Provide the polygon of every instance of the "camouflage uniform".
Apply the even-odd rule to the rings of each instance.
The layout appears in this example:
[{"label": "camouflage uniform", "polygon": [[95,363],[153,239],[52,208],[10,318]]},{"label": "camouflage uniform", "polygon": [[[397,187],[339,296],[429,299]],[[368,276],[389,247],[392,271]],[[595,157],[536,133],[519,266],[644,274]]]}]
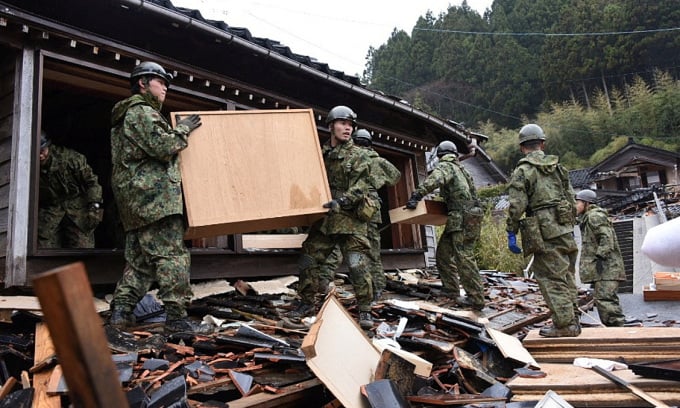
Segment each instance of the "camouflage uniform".
[{"label": "camouflage uniform", "polygon": [[582,236],[582,245],[579,269],[581,281],[585,283],[592,283],[594,288],[594,296],[598,313],[602,322],[607,326],[622,326],[625,322],[625,317],[622,311],[617,293],[619,281],[625,281],[626,277],[622,257],[615,232],[607,211],[591,203],[586,211],[580,218],[580,228]]},{"label": "camouflage uniform", "polygon": [[102,203],[102,190],[96,175],[88,164],[85,156],[73,150],[61,146],[51,145],[49,149],[49,156],[40,167],[38,244],[41,248],[93,248],[95,244],[94,231],[102,219],[102,210],[90,208],[91,203]]},{"label": "camouflage uniform", "polygon": [[557,329],[578,324],[577,313],[577,289],[575,283],[575,263],[578,249],[573,236],[573,230],[575,222],[575,210],[574,193],[569,181],[567,172],[559,162],[559,158],[554,155],[546,155],[541,149],[529,153],[521,159],[512,174],[508,187],[509,200],[510,204],[506,230],[515,233],[519,230],[521,217],[526,213],[526,217],[537,217],[544,246],[544,250],[534,253],[534,259],[531,269],[538,282],[542,294],[551,312],[554,325]]},{"label": "camouflage uniform", "polygon": [[[371,159],[370,174],[370,188],[368,197],[365,199],[370,201],[370,205],[375,212],[369,222],[367,235],[370,245],[369,260],[369,264],[368,268],[371,275],[374,295],[383,291],[386,285],[384,271],[380,253],[381,249],[380,226],[382,223],[381,204],[381,200],[378,194],[378,190],[386,185],[392,186],[396,184],[401,176],[400,171],[391,163],[387,160],[379,156],[377,152],[371,148],[365,148],[368,155]],[[325,259],[318,260],[321,264],[319,278],[329,282],[333,280],[334,272],[342,262],[342,254],[338,247]]]},{"label": "camouflage uniform", "polygon": [[476,190],[471,176],[460,163],[455,154],[446,154],[441,157],[434,169],[416,190],[422,197],[438,188],[447,206],[448,212],[447,223],[438,243],[436,253],[436,264],[441,276],[444,291],[458,297],[460,292],[459,283],[463,286],[472,305],[476,307],[483,307],[485,303],[483,283],[474,256],[474,248],[480,237],[483,212],[477,199]]},{"label": "camouflage uniform", "polygon": [[357,214],[357,209],[369,189],[368,183],[370,160],[365,151],[350,140],[333,147],[327,142],[323,147],[324,162],[333,199],[347,198],[348,203],[336,212],[332,212],[311,227],[307,238],[303,243],[299,266],[300,281],[298,291],[304,303],[312,304],[317,290],[321,264],[318,260],[326,260],[338,245],[347,263],[360,311],[370,311],[370,303],[373,297],[371,277],[368,268],[370,245],[367,235],[368,220],[361,220]]},{"label": "camouflage uniform", "polygon": [[116,104],[112,111],[111,145],[112,149],[112,187],[123,227],[126,233],[125,259],[127,264],[125,273],[119,281],[114,294],[114,303],[116,307],[127,312],[131,311],[156,280],[159,285],[158,297],[164,302],[168,320],[180,319],[186,316],[186,307],[192,295],[189,280],[190,255],[183,241],[185,229],[178,153],[187,147],[189,128],[185,125],[178,125],[174,130],[160,112],[161,104],[151,93],[134,95]]}]

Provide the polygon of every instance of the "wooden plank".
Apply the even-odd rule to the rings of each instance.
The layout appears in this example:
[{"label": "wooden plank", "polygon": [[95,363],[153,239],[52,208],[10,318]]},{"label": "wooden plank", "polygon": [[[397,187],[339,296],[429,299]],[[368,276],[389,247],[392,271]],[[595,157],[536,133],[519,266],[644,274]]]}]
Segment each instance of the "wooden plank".
[{"label": "wooden plank", "polygon": [[486,330],[494,341],[504,357],[513,359],[517,361],[525,363],[537,368],[541,368],[529,352],[522,345],[519,339],[515,337],[491,328],[487,328]]},{"label": "wooden plank", "polygon": [[[266,393],[261,393],[231,401],[228,404],[229,408],[272,408],[285,406],[311,406],[312,403],[319,403],[319,396],[323,389],[323,383],[318,379],[314,378],[300,383],[287,386],[280,389],[278,393],[274,394]],[[309,405],[305,405],[305,401],[309,403]]]},{"label": "wooden plank", "polygon": [[[527,392],[532,393],[544,393],[551,389],[561,394],[564,392],[571,393],[596,394],[613,393],[628,393],[615,384],[590,369],[579,367],[569,364],[543,363],[540,369],[548,375],[541,378],[533,378],[515,377],[505,384],[516,394]],[[623,380],[640,388],[647,392],[680,392],[676,381],[649,378],[638,376],[629,370],[616,370],[616,375]]]},{"label": "wooden plank", "polygon": [[328,212],[321,206],[331,198],[313,112],[310,108],[284,110],[217,111],[197,112],[172,112],[173,125],[177,117],[195,113],[201,116],[202,125],[193,132],[188,147],[180,153],[182,182],[188,222],[187,239],[310,225]]},{"label": "wooden plank", "polygon": [[443,202],[431,200],[421,200],[415,210],[407,209],[403,207],[394,208],[389,211],[390,222],[394,224],[409,224],[432,225],[442,225],[446,224],[447,214],[446,206]]},{"label": "wooden plank", "polygon": [[305,337],[301,348],[307,359],[307,364],[314,373],[346,408],[368,408],[368,403],[359,390],[361,386],[370,383],[380,358],[380,353],[372,344],[358,325],[334,296],[329,296],[317,316],[317,320],[310,329],[309,334]]},{"label": "wooden plank", "polygon": [[[41,309],[40,303],[38,298],[34,296],[0,296],[0,309],[7,310],[19,310],[40,311]],[[109,310],[109,305],[104,301],[93,296],[93,304],[97,312]]]},{"label": "wooden plank", "polygon": [[610,327],[604,328],[595,327],[591,328],[583,328],[581,334],[577,337],[566,337],[550,338],[539,336],[539,330],[531,330],[527,335],[523,341],[524,346],[528,349],[535,346],[546,347],[552,347],[568,345],[591,347],[594,345],[601,346],[607,344],[641,344],[651,346],[659,345],[659,343],[674,344],[680,343],[680,328],[672,327]]},{"label": "wooden plank", "polygon": [[[560,392],[558,395],[576,408],[590,408],[601,407],[605,408],[618,407],[640,408],[642,405],[640,399],[632,394],[628,393],[612,393],[590,394]],[[650,394],[655,398],[677,406],[680,402],[680,392],[651,392]],[[541,400],[545,393],[522,393],[512,397],[512,402],[533,402]]]},{"label": "wooden plank", "polygon": [[[35,390],[33,404],[34,408],[52,407],[57,408],[61,407],[61,400],[59,396],[55,395],[48,395],[47,391],[52,373],[54,368],[49,368],[33,374],[33,386]],[[40,322],[36,324],[35,340],[34,363],[38,364],[54,355],[55,351],[47,325]]]},{"label": "wooden plank", "polygon": [[75,263],[48,271],[34,278],[32,282],[34,290],[38,297],[68,386],[70,399],[74,406],[110,408],[127,406],[127,401],[118,380],[118,374],[114,365],[102,325],[102,319],[97,315],[91,300],[93,296],[83,263]]},{"label": "wooden plank", "polygon": [[680,290],[650,290],[648,286],[643,287],[643,301],[675,301],[680,300]]},{"label": "wooden plank", "polygon": [[303,241],[307,238],[307,234],[242,234],[242,247],[245,248],[270,249],[278,249],[301,248]]}]

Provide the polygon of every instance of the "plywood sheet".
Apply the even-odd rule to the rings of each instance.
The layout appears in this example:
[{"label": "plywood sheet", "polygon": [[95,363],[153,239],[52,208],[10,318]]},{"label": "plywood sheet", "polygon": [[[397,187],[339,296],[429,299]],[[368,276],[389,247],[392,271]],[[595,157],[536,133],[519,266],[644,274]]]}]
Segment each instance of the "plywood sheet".
[{"label": "plywood sheet", "polygon": [[334,296],[330,296],[321,309],[317,316],[317,320],[306,335],[301,348],[307,358],[307,364],[314,373],[346,408],[368,408],[369,404],[361,394],[360,387],[373,381],[373,375],[380,359],[380,353],[372,344],[354,320]]},{"label": "plywood sheet", "polygon": [[446,224],[447,216],[446,206],[443,202],[431,200],[421,200],[415,210],[405,209],[404,206],[389,210],[390,223],[394,223],[429,225],[442,225]]},{"label": "plywood sheet", "polygon": [[187,239],[309,225],[324,215],[328,211],[321,206],[331,198],[312,109],[286,110],[219,111],[199,112],[172,112],[173,125],[177,117],[195,113],[201,116],[202,125],[191,134],[189,146],[180,153],[182,182],[188,222]]}]

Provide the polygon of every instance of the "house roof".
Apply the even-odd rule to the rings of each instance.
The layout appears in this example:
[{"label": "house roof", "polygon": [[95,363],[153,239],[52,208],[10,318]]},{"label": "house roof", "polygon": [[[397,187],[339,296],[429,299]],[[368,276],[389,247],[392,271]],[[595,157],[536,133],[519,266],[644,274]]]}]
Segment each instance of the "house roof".
[{"label": "house roof", "polygon": [[229,80],[227,89],[239,83],[257,100],[268,101],[285,96],[284,103],[292,108],[312,108],[320,122],[334,105],[348,105],[358,113],[358,125],[368,128],[389,144],[400,144],[405,150],[429,150],[443,140],[452,140],[463,154],[468,152],[469,136],[445,120],[422,111],[402,100],[363,86],[356,77],[344,74],[309,56],[294,53],[286,46],[272,39],[254,37],[247,28],[233,27],[222,21],[206,20],[199,11],[175,7],[170,0],[63,0],[59,2],[34,0],[0,0],[0,16],[11,22],[3,28],[3,36],[16,36],[17,41],[55,41],[50,35],[63,40],[61,47],[79,52],[78,60],[101,64],[105,51],[110,58],[106,63],[116,67],[112,72],[124,79],[140,59],[153,59],[178,74],[172,85],[197,90],[220,97],[219,87],[225,88],[225,79]]},{"label": "house roof", "polygon": [[623,171],[631,165],[636,166],[647,163],[653,165],[666,167],[667,166],[671,167],[680,163],[680,154],[673,152],[649,146],[638,144],[631,139],[628,144],[611,155],[601,162],[592,167],[590,171],[591,177],[597,177],[598,174],[614,172],[619,173]]}]

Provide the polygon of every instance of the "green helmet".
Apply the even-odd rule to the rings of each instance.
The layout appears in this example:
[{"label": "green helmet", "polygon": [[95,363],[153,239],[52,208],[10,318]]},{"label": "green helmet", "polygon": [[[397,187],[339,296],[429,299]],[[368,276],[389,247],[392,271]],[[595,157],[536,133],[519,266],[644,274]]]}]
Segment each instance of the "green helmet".
[{"label": "green helmet", "polygon": [[41,130],[40,137],[40,147],[41,149],[47,147],[49,147],[51,144],[51,140],[48,136],[46,132],[43,130]]},{"label": "green helmet", "polygon": [[453,142],[446,140],[448,141],[442,141],[438,146],[436,152],[437,156],[440,157],[447,154],[458,154],[458,151],[456,146]]},{"label": "green helmet", "polygon": [[535,140],[546,140],[546,137],[541,127],[535,124],[527,124],[520,129],[519,136],[519,143],[521,144],[528,141]]},{"label": "green helmet", "polygon": [[172,74],[166,72],[162,66],[154,62],[144,61],[134,67],[129,79],[133,84],[138,78],[146,76],[155,76],[163,79],[168,87],[170,86],[170,83],[173,78]]},{"label": "green helmet", "polygon": [[336,120],[342,119],[349,120],[356,126],[356,120],[357,116],[350,107],[339,105],[341,106],[336,106],[330,110],[328,115],[326,119],[326,123],[327,125],[331,123]]},{"label": "green helmet", "polygon": [[595,192],[589,189],[584,189],[586,190],[582,190],[577,193],[575,199],[589,203],[595,203],[597,197]]},{"label": "green helmet", "polygon": [[353,133],[352,138],[355,142],[356,143],[361,145],[370,146],[372,145],[372,137],[369,131],[365,129],[362,128],[357,130]]}]

